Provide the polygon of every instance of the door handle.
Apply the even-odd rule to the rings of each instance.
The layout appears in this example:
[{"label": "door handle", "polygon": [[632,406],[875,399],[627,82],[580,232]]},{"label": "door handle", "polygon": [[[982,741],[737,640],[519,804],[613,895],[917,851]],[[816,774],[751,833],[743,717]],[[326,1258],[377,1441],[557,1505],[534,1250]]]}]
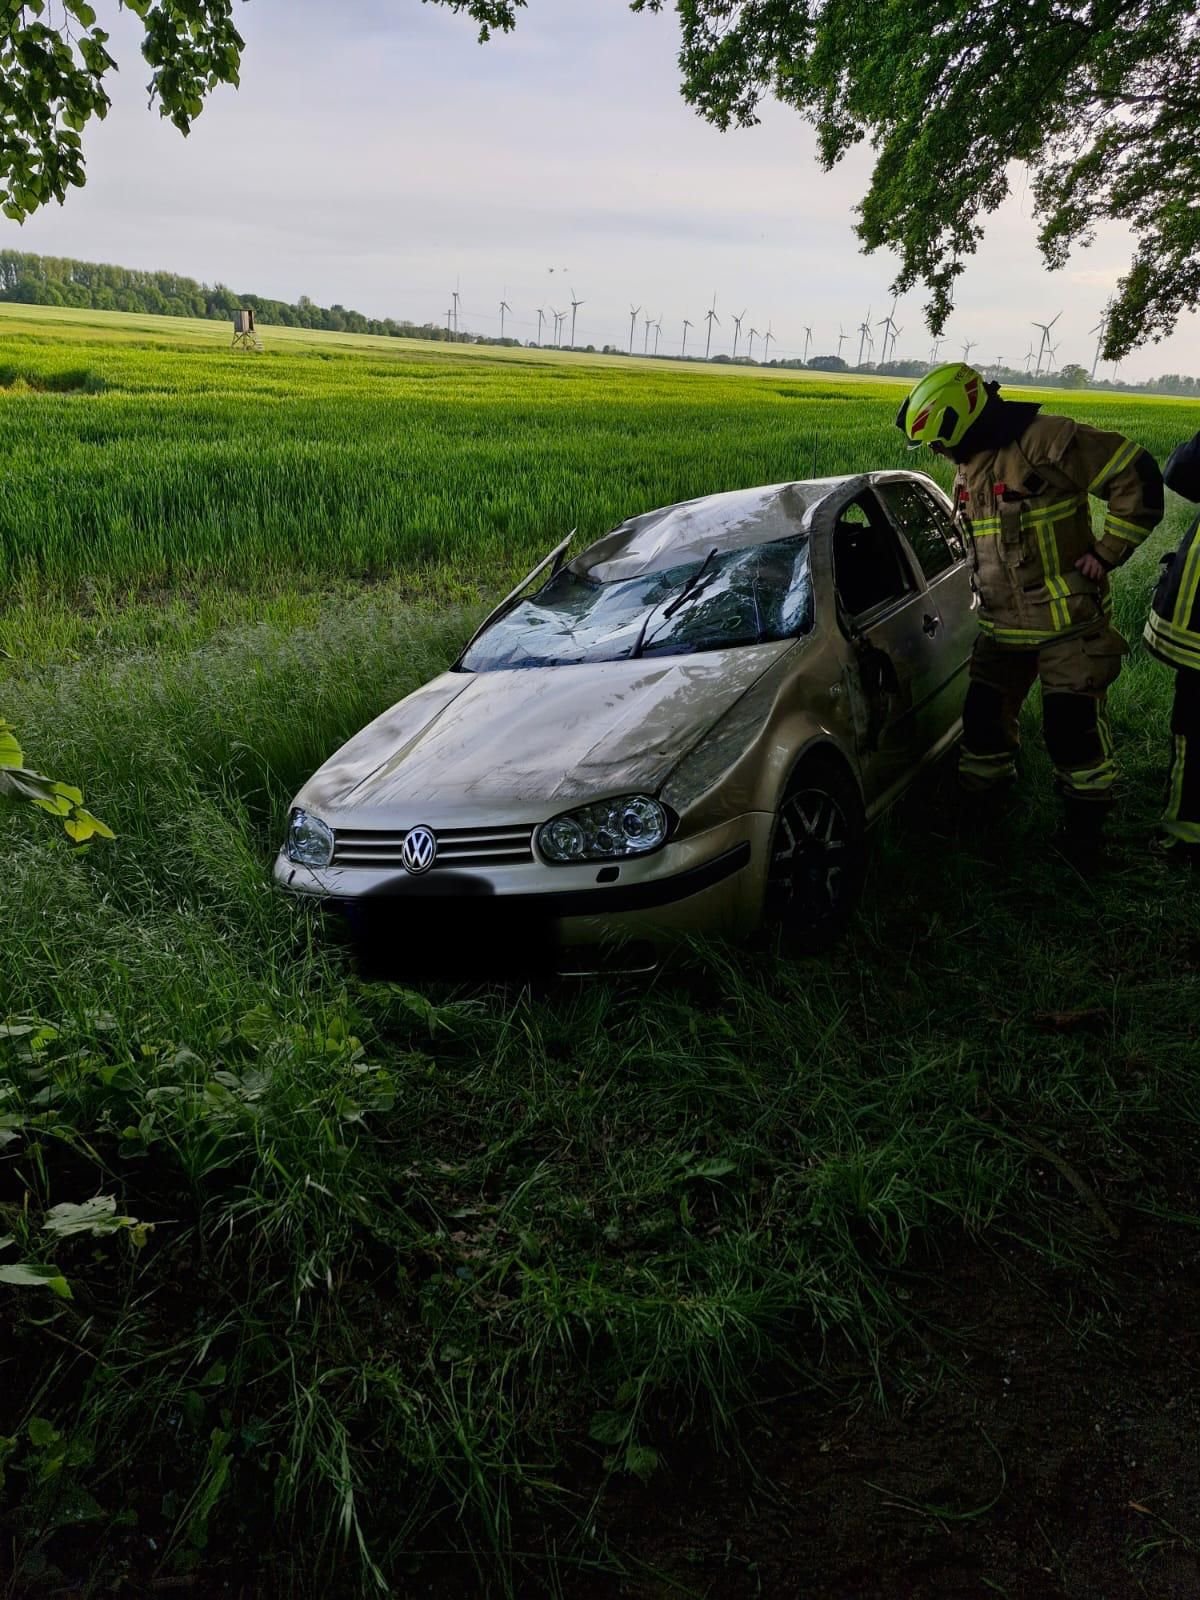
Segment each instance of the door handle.
[{"label": "door handle", "polygon": [[934,636],[941,623],[941,618],[937,613],[924,613],[924,615],[922,627],[925,634],[930,637]]}]

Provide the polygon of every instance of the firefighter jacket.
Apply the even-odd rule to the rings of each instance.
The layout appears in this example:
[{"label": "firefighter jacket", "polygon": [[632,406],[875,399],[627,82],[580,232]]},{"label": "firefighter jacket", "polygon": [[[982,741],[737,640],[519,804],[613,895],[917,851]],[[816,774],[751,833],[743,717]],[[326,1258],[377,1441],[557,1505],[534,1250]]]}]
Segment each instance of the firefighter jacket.
[{"label": "firefighter jacket", "polygon": [[[1162,570],[1144,635],[1145,642],[1153,654],[1171,666],[1200,672],[1200,517],[1191,523],[1176,552],[1163,557]],[[1200,502],[1200,436],[1199,432],[1191,441],[1178,447],[1168,461],[1164,474],[1167,485],[1187,499]]]},{"label": "firefighter jacket", "polygon": [[[1015,440],[997,445],[986,444],[959,462],[955,485],[958,520],[970,543],[973,584],[978,598],[980,628],[999,645],[1030,648],[1089,630],[1106,621],[1111,609],[1107,572],[1097,583],[1076,570],[1075,562],[1092,551],[1109,570],[1124,563],[1162,518],[1162,479],[1154,459],[1137,443],[1062,416],[1034,415]],[[1108,502],[1102,537],[1094,540],[1089,494]]]}]

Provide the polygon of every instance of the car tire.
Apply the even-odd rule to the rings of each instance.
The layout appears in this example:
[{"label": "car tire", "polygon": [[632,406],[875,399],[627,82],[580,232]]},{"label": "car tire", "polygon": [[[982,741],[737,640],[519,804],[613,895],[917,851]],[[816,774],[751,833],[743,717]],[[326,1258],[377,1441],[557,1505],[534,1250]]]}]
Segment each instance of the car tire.
[{"label": "car tire", "polygon": [[845,932],[861,893],[866,864],[865,813],[857,784],[845,766],[834,757],[818,753],[803,759],[792,775],[776,812],[764,884],[764,926],[776,932],[783,950],[796,954],[813,954],[828,949]]}]

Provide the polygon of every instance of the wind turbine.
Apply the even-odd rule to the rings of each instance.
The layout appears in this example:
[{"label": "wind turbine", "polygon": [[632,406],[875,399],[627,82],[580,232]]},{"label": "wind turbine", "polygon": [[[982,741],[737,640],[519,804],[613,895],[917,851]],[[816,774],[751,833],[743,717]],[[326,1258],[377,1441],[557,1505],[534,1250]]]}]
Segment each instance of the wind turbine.
[{"label": "wind turbine", "polygon": [[688,328],[695,325],[690,320],[685,318],[683,321],[683,335],[681,347],[681,358],[686,354],[686,346],[687,332]]},{"label": "wind turbine", "polygon": [[753,362],[753,343],[754,337],[758,334],[759,330],[752,326],[749,331],[749,349],[748,358]]},{"label": "wind turbine", "polygon": [[849,336],[839,324],[839,331],[836,356],[840,359],[842,346],[845,341]]},{"label": "wind turbine", "polygon": [[740,336],[742,323],[746,315],[745,308],[742,314],[732,316],[735,331],[734,335],[732,356],[736,361],[738,341]]},{"label": "wind turbine", "polygon": [[653,325],[653,319],[647,317],[644,321],[644,355],[648,355],[649,351],[649,333]]},{"label": "wind turbine", "polygon": [[812,330],[811,326],[804,326],[805,337],[804,348],[802,360],[807,365],[808,352],[812,337]]},{"label": "wind turbine", "polygon": [[896,357],[896,345],[898,338],[903,333],[903,328],[894,325],[892,331],[892,337],[891,358],[894,363]]},{"label": "wind turbine", "polygon": [[570,304],[572,309],[571,326],[571,335],[570,342],[571,348],[575,348],[575,340],[576,320],[578,308],[585,303],[574,296],[574,291],[572,287]]},{"label": "wind turbine", "polygon": [[711,346],[711,340],[712,328],[715,321],[720,326],[719,320],[715,311],[716,294],[715,291],[712,306],[709,311],[705,314],[705,319],[708,325],[707,330],[706,348],[705,359],[708,360]]},{"label": "wind turbine", "polygon": [[451,331],[451,327],[452,309],[448,308],[446,312],[447,323],[446,324],[447,337],[449,341]]},{"label": "wind turbine", "polygon": [[936,364],[937,360],[938,348],[943,341],[945,336],[938,336],[932,342],[930,354],[930,360],[931,364]]},{"label": "wind turbine", "polygon": [[769,359],[769,345],[775,336],[773,334],[771,330],[771,325],[769,322],[768,329],[764,336],[764,360]]},{"label": "wind turbine", "polygon": [[1091,372],[1091,380],[1095,381],[1097,369],[1110,318],[1112,302],[1110,301],[1105,307],[1099,322],[1090,332],[1097,335],[1097,344]]},{"label": "wind turbine", "polygon": [[873,340],[870,321],[871,312],[869,308],[866,319],[859,325],[860,339],[860,348],[857,366],[862,367],[864,350],[869,343],[873,348]]},{"label": "wind turbine", "polygon": [[884,334],[882,358],[882,362],[886,363],[888,359],[888,352],[889,334],[892,339],[894,355],[894,340],[898,330],[894,322],[894,313],[898,299],[894,297],[892,308],[886,316],[876,325],[884,328]]},{"label": "wind turbine", "polygon": [[1047,376],[1051,375],[1056,369],[1053,364],[1057,359],[1058,350],[1060,346],[1056,345],[1054,346],[1048,346],[1047,353],[1048,357]]},{"label": "wind turbine", "polygon": [[656,358],[658,351],[659,340],[662,330],[662,316],[661,312],[659,318],[654,325],[655,337],[655,348],[653,353]]},{"label": "wind turbine", "polygon": [[500,311],[500,338],[502,342],[504,338],[504,320],[506,311],[511,313],[512,309],[510,305],[502,298],[499,309]]},{"label": "wind turbine", "polygon": [[977,346],[978,341],[964,341],[962,358],[964,363],[969,363],[970,351]]},{"label": "wind turbine", "polygon": [[550,307],[555,320],[554,339],[554,343],[556,347],[561,347],[561,329],[566,317],[566,311],[560,313],[552,307]]},{"label": "wind turbine", "polygon": [[1061,310],[1049,323],[1044,324],[1034,321],[1031,325],[1041,330],[1042,337],[1038,352],[1035,376],[1040,375],[1042,368],[1042,358],[1050,350],[1050,331],[1062,314]]},{"label": "wind turbine", "polygon": [[452,293],[452,306],[454,330],[453,337],[457,342],[459,331],[458,316],[459,304],[461,297],[460,293],[456,288]]},{"label": "wind turbine", "polygon": [[537,342],[540,348],[542,341],[542,328],[545,318],[545,314],[543,308],[537,308],[538,327]]},{"label": "wind turbine", "polygon": [[1029,375],[1035,354],[1031,343],[1024,359],[1026,375]]},{"label": "wind turbine", "polygon": [[637,315],[640,314],[641,306],[631,306],[631,325],[629,345],[629,353],[632,353],[634,333]]}]

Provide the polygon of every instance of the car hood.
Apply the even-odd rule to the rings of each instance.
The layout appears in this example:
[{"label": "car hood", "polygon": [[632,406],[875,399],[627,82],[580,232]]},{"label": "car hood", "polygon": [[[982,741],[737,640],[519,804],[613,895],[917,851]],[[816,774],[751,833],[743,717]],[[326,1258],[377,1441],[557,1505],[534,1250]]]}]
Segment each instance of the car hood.
[{"label": "car hood", "polygon": [[538,820],[552,807],[623,792],[656,792],[676,764],[772,663],[794,646],[793,640],[693,656],[479,673],[446,673],[407,697],[362,731],[326,763],[297,797],[298,803],[349,826],[361,811],[384,825],[406,826],[421,821],[451,825],[456,818],[479,819],[482,808],[492,822]]}]

